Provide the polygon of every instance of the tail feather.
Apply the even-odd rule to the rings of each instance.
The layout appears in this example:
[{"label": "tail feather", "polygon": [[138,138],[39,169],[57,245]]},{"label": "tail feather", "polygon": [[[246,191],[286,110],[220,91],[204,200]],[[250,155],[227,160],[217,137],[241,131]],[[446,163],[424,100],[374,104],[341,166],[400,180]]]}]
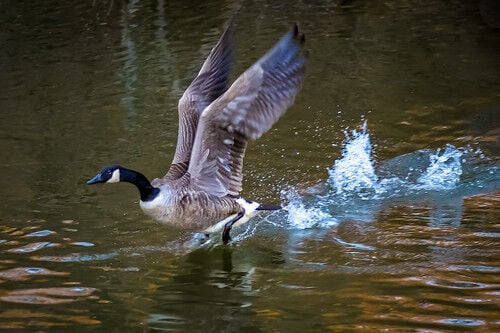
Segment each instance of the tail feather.
[{"label": "tail feather", "polygon": [[282,209],[282,206],[278,205],[274,205],[262,204],[252,201],[247,200],[241,197],[239,197],[235,200],[239,203],[242,208],[246,210],[246,214],[251,214],[251,213],[256,211],[271,210],[277,210]]},{"label": "tail feather", "polygon": [[282,206],[278,205],[271,205],[263,204],[259,204],[259,206],[255,209],[259,211],[262,210],[277,210],[282,209]]}]

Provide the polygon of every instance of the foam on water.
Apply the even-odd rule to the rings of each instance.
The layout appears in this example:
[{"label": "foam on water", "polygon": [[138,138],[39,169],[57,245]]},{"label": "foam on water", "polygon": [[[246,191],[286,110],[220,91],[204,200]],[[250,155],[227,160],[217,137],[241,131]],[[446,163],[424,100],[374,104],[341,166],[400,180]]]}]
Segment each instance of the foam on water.
[{"label": "foam on water", "polygon": [[288,212],[287,224],[289,228],[307,229],[316,226],[327,227],[346,219],[351,219],[372,221],[383,203],[389,200],[412,202],[426,200],[448,200],[453,196],[459,198],[481,192],[496,190],[500,187],[499,165],[489,159],[478,149],[474,150],[470,147],[458,148],[450,144],[438,149],[422,149],[381,162],[378,166],[373,159],[370,138],[365,120],[359,130],[345,131],[346,138],[343,144],[342,156],[334,162],[332,168],[328,170],[328,179],[324,184],[302,191],[292,188],[283,193],[284,201],[288,202],[285,208]]}]

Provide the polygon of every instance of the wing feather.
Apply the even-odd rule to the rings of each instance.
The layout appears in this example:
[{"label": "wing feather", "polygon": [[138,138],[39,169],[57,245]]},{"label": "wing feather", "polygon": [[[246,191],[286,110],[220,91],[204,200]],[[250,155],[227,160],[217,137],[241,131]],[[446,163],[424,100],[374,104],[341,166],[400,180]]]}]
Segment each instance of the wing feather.
[{"label": "wing feather", "polygon": [[241,190],[243,159],[248,140],[254,140],[270,129],[273,125],[293,103],[296,95],[300,89],[304,72],[305,58],[301,53],[304,37],[295,25],[280,41],[260,59],[239,77],[227,91],[208,106],[203,112],[200,117],[188,171],[191,176],[191,185],[197,189],[221,196],[229,194],[237,196]]},{"label": "wing feather", "polygon": [[179,124],[177,144],[175,154],[170,168],[164,178],[171,180],[180,178],[187,171],[199,118],[204,109],[213,101],[225,92],[228,84],[232,57],[232,33],[233,27],[232,22],[230,22],[202,66],[197,76],[183,94],[179,101],[178,107],[179,119]]}]

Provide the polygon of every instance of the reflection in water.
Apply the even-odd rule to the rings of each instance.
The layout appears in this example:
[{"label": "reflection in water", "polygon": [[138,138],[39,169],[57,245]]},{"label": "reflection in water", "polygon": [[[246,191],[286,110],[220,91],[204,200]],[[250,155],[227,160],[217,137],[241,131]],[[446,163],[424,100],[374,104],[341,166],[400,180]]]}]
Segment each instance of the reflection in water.
[{"label": "reflection in water", "polygon": [[456,196],[458,197],[452,197],[446,200],[434,204],[430,211],[429,222],[430,227],[446,227],[448,226],[459,227],[461,223],[463,216],[464,205],[463,198]]},{"label": "reflection in water", "polygon": [[[168,54],[167,36],[167,32],[166,28],[167,24],[165,17],[165,0],[159,0],[157,3],[156,14],[156,18],[154,24],[156,27],[154,43],[154,47],[157,49],[156,54],[161,58],[167,58],[164,56]],[[159,65],[157,69],[163,75],[167,76],[169,68],[166,61],[162,61],[157,64]],[[173,58],[170,55],[168,58],[169,59]]]},{"label": "reflection in water", "polygon": [[121,105],[127,114],[127,120],[133,122],[137,115],[137,104],[136,106],[137,97],[135,96],[138,77],[137,74],[137,63],[136,46],[132,34],[133,30],[136,26],[129,22],[134,18],[137,9],[135,7],[140,0],[132,0],[127,5],[122,7],[122,13],[120,22],[122,34],[121,35],[121,44],[124,49],[122,52],[123,62],[122,69],[120,76],[124,85],[124,94],[121,99]]}]

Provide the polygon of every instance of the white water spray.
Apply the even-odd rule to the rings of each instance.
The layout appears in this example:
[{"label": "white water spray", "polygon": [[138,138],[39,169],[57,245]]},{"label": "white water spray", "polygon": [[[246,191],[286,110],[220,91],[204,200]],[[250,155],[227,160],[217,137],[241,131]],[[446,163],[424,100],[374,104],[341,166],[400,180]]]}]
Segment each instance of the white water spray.
[{"label": "white water spray", "polygon": [[[359,130],[345,131],[346,139],[343,144],[342,156],[334,162],[332,168],[328,170],[328,177],[322,193],[303,196],[294,188],[285,191],[284,198],[288,203],[285,207],[288,212],[287,227],[302,229],[312,228],[316,226],[325,227],[337,224],[345,218],[349,219],[368,220],[376,215],[383,202],[390,199],[403,200],[422,200],[428,198],[429,190],[435,196],[442,196],[446,198],[461,185],[461,179],[464,173],[463,166],[473,164],[484,159],[483,154],[480,150],[473,151],[469,148],[457,148],[449,144],[442,149],[423,149],[393,158],[381,164],[385,167],[378,173],[373,160],[370,138],[365,121]],[[474,173],[467,177],[475,177]]]}]

